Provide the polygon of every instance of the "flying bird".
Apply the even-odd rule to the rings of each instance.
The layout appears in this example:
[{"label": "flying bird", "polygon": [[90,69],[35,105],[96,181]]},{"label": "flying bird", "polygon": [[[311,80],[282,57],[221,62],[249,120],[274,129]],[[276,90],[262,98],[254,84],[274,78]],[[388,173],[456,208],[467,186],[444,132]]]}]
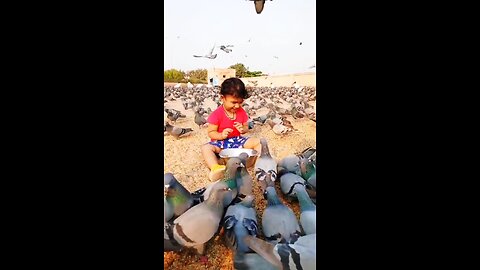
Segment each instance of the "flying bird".
[{"label": "flying bird", "polygon": [[309,67],[309,69],[316,68],[316,65],[313,65]]},{"label": "flying bird", "polygon": [[215,59],[217,56],[217,54],[213,54],[214,48],[215,50],[215,45],[214,45],[210,52],[209,53],[209,54],[202,56],[196,55],[192,55],[195,57],[200,58],[198,57],[203,57],[211,59]]},{"label": "flying bird", "polygon": [[220,46],[219,47],[219,48],[227,53],[229,53],[233,50],[232,49],[228,49],[228,47],[233,47],[233,45],[222,45]]},{"label": "flying bird", "polygon": [[302,42],[300,42],[299,45],[302,45]]}]

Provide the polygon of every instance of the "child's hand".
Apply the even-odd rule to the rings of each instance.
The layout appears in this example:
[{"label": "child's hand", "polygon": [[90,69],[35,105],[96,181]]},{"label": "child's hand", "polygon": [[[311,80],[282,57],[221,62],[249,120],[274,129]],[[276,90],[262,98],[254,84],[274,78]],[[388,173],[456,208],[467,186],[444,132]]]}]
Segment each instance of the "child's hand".
[{"label": "child's hand", "polygon": [[229,128],[225,128],[222,132],[222,135],[225,140],[232,131],[233,133],[233,129]]},{"label": "child's hand", "polygon": [[238,122],[234,122],[234,126],[240,133],[244,133],[244,128],[242,124]]}]

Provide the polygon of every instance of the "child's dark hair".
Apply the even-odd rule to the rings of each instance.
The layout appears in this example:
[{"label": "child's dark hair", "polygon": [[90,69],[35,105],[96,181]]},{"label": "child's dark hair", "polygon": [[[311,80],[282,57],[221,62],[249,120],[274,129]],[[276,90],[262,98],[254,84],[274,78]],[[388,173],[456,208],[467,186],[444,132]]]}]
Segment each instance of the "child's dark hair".
[{"label": "child's dark hair", "polygon": [[220,93],[222,96],[231,95],[238,98],[246,99],[250,96],[248,92],[245,87],[245,85],[242,80],[238,78],[233,77],[227,79],[222,83]]}]

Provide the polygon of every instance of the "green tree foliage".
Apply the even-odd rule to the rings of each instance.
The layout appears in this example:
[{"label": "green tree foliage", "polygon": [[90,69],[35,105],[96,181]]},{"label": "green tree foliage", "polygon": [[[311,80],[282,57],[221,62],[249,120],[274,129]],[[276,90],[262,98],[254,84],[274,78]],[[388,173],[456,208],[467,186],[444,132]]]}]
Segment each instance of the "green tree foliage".
[{"label": "green tree foliage", "polygon": [[189,75],[189,81],[192,83],[207,83],[207,70],[205,69],[198,69],[190,71],[189,70],[186,74],[188,77]]},{"label": "green tree foliage", "polygon": [[167,82],[185,82],[185,72],[181,71],[182,70],[171,69],[169,70],[164,71],[164,81]]},{"label": "green tree foliage", "polygon": [[247,69],[244,65],[245,64],[238,63],[228,67],[236,70],[236,77],[240,77],[238,78],[244,77],[248,70]]},{"label": "green tree foliage", "polygon": [[254,77],[261,76],[263,75],[261,71],[252,71],[252,72],[248,70],[248,67],[245,67],[244,64],[240,63],[238,63],[236,64],[231,66],[228,68],[235,69],[236,71],[236,77],[242,78],[243,77]]},{"label": "green tree foliage", "polygon": [[261,76],[264,74],[260,71],[251,71],[253,72],[247,71],[247,75],[246,73],[245,77],[256,77]]}]

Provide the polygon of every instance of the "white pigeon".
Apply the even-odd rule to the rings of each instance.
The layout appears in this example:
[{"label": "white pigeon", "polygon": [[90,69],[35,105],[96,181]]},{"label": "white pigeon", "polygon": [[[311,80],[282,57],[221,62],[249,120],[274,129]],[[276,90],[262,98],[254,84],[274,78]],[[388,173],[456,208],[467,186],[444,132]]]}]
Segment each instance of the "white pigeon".
[{"label": "white pigeon", "polygon": [[210,52],[209,53],[209,54],[202,56],[197,55],[193,55],[193,56],[198,58],[199,57],[203,57],[211,59],[215,59],[217,56],[217,54],[213,54],[214,48],[215,50],[215,45],[214,45]]}]

